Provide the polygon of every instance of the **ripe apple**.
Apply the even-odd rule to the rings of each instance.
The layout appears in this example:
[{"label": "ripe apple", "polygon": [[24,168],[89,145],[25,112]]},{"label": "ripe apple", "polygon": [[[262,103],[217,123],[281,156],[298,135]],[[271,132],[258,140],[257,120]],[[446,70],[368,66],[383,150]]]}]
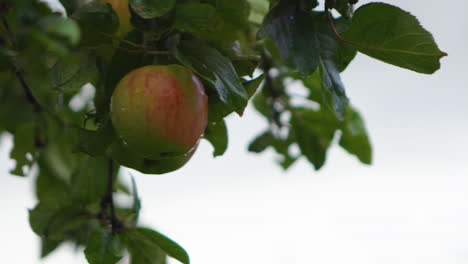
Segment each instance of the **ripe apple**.
[{"label": "ripe apple", "polygon": [[151,65],[136,69],[127,74],[118,84],[113,93],[111,100],[111,118],[116,132],[129,148],[147,159],[158,159],[183,155],[192,150],[202,136],[207,125],[208,109],[208,100],[201,82],[189,69],[179,65]]},{"label": "ripe apple", "polygon": [[129,7],[128,0],[101,0],[102,3],[107,3],[111,4],[114,10],[118,16],[120,25],[118,30],[117,35],[121,37],[125,37],[130,30],[131,32],[132,26],[130,20],[131,19],[131,15]]},{"label": "ripe apple", "polygon": [[159,159],[154,160],[142,157],[131,149],[124,143],[122,141],[118,140],[111,145],[107,151],[108,156],[109,156],[121,165],[134,169],[146,174],[163,174],[171,172],[177,170],[185,165],[191,158],[195,152],[198,146],[197,145],[191,150],[187,153],[179,156]]}]

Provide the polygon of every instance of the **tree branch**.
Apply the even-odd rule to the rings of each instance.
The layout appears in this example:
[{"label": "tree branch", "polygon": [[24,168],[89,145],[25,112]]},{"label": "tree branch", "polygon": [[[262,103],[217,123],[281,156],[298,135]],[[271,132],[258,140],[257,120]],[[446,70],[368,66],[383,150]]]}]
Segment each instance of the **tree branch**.
[{"label": "tree branch", "polygon": [[[105,196],[101,199],[101,216],[105,216],[105,219],[110,219],[110,224],[111,232],[115,234],[119,232],[123,227],[123,225],[116,215],[114,202],[113,197],[113,191],[115,179],[114,161],[109,158],[108,165],[108,175],[107,188]],[[105,214],[108,208],[110,215]]]},{"label": "tree branch", "polygon": [[[39,113],[44,111],[44,108],[35,97],[31,88],[26,81],[21,70],[15,65],[13,65],[13,70],[22,87],[25,93],[25,95],[28,101],[33,105],[34,109],[34,111]],[[15,37],[6,19],[7,18],[2,18],[2,22],[4,27],[6,31],[7,37],[11,45],[15,50],[17,46]]]}]

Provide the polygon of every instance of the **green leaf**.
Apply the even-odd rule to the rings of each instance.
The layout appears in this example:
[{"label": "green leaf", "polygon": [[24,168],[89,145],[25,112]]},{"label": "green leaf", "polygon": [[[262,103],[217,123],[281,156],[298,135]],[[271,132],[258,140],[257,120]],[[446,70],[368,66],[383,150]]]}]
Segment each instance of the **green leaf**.
[{"label": "green leaf", "polygon": [[50,207],[39,203],[34,209],[29,211],[29,220],[32,230],[39,236],[54,240],[61,240],[65,238],[68,232],[72,231],[77,229],[89,220],[83,216],[87,213],[78,206],[71,205],[64,207]]},{"label": "green leaf", "polygon": [[271,117],[272,113],[272,106],[270,102],[270,100],[265,94],[263,89],[262,91],[255,95],[255,97],[253,99],[253,105],[254,107],[257,111],[268,119]]},{"label": "green leaf", "polygon": [[64,175],[59,175],[60,170],[54,170],[54,166],[62,166],[58,164],[54,164],[50,167],[45,158],[46,157],[41,157],[38,161],[39,169],[39,173],[36,182],[36,191],[37,197],[40,203],[45,205],[49,207],[61,207],[66,205],[71,202],[70,189],[67,183],[66,179]]},{"label": "green leaf", "polygon": [[226,21],[241,28],[248,23],[248,19],[250,12],[250,5],[247,0],[238,0],[234,1],[230,0],[216,0],[216,9]]},{"label": "green leaf", "polygon": [[[6,71],[11,68],[12,63],[10,58],[8,54],[8,50],[0,46],[0,72]],[[0,36],[0,43],[4,42],[3,41],[3,40]]]},{"label": "green leaf", "polygon": [[334,117],[327,112],[322,110],[317,112],[312,110],[300,109],[294,112],[291,123],[298,144],[302,154],[313,164],[315,169],[318,170],[324,165],[326,158],[326,154],[334,136],[335,132],[339,125],[338,121]]},{"label": "green leaf", "polygon": [[[325,15],[321,12],[305,12],[300,8],[299,4],[293,1],[283,1],[273,8],[265,19],[259,37],[269,37],[276,45],[282,58],[290,68],[306,77],[311,75],[317,68],[323,60],[332,60],[335,64],[340,65],[340,71],[344,69],[341,64],[347,65],[354,56],[356,52],[338,42],[329,26]],[[334,19],[338,33],[347,28],[347,22],[342,19]]]},{"label": "green leaf", "polygon": [[312,74],[316,69],[319,63],[319,58],[320,44],[316,39],[316,33],[314,29],[316,21],[308,14],[304,12],[299,8],[298,4],[293,1],[282,1],[271,10],[264,21],[258,37],[268,37],[275,43],[280,53],[283,60],[294,70],[306,76]]},{"label": "green leaf", "polygon": [[257,91],[265,78],[265,76],[266,75],[262,74],[257,77],[248,81],[243,84],[249,98],[250,99]]},{"label": "green leaf", "polygon": [[117,137],[116,135],[110,119],[108,119],[104,124],[100,126],[96,131],[84,129],[80,129],[79,136],[79,140],[76,150],[87,154],[91,156],[100,156],[104,155],[107,148],[114,142]]},{"label": "green leaf", "polygon": [[108,161],[107,157],[93,157],[85,156],[80,162],[79,166],[77,167],[72,175],[71,182],[72,187],[71,192],[74,198],[85,203],[98,202],[105,194],[107,189]]},{"label": "green leaf", "polygon": [[134,215],[134,216],[132,223],[135,227],[138,222],[141,208],[141,201],[138,194],[137,187],[134,177],[132,175],[131,181],[132,179],[132,188],[133,204],[131,210]]},{"label": "green leaf", "polygon": [[156,0],[158,1],[152,0],[129,0],[129,3],[134,12],[138,14],[141,18],[149,19],[162,16],[166,14],[175,6],[176,0]]},{"label": "green leaf", "polygon": [[38,24],[40,29],[44,32],[48,33],[50,36],[54,36],[58,38],[67,40],[68,44],[74,45],[78,44],[81,34],[80,29],[78,25],[74,20],[61,17],[61,16],[54,15],[52,16],[47,16],[41,19]]},{"label": "green leaf", "polygon": [[315,72],[309,77],[305,79],[302,79],[303,85],[309,90],[309,94],[307,98],[322,105],[328,103],[328,102],[324,96],[322,88],[322,77],[319,70]]},{"label": "green leaf", "polygon": [[214,148],[213,156],[215,157],[223,155],[227,149],[228,145],[228,132],[225,121],[221,120],[222,121],[214,122],[210,122],[207,127],[205,131],[205,135],[204,138],[210,142]]},{"label": "green leaf", "polygon": [[95,58],[87,54],[81,54],[71,61],[58,60],[50,70],[51,78],[51,83],[54,89],[56,89],[67,92],[76,92],[80,89],[86,84],[91,83],[96,83],[98,76],[98,71]]},{"label": "green leaf", "polygon": [[372,164],[372,149],[370,141],[365,127],[364,122],[359,113],[353,108],[349,107],[346,112],[345,121],[341,128],[342,134],[339,143],[340,146],[351,154],[355,155],[362,163],[368,164]]},{"label": "green leaf", "polygon": [[221,18],[217,15],[216,8],[210,4],[193,2],[190,2],[182,4],[176,6],[175,27],[179,30],[185,32],[190,32],[196,34],[200,32],[214,32],[220,27],[223,22]]},{"label": "green leaf", "polygon": [[63,6],[65,9],[67,14],[69,15],[73,13],[78,7],[81,1],[82,0],[59,0],[59,1]]},{"label": "green leaf", "polygon": [[165,256],[164,252],[168,255],[185,264],[189,264],[190,262],[187,252],[179,245],[170,239],[160,233],[150,229],[144,228],[137,228],[133,229],[127,229],[122,232],[119,235],[123,243],[127,248],[131,256],[131,264],[157,264],[164,263]]},{"label": "green leaf", "polygon": [[[268,16],[265,21],[260,35],[268,37],[274,41],[283,59],[287,65],[304,77],[308,77],[316,71],[319,66],[322,76],[322,85],[325,91],[327,91],[333,99],[333,106],[338,117],[342,119],[348,102],[343,84],[340,77],[340,71],[344,70],[351,60],[354,58],[356,51],[341,44],[336,38],[330,29],[325,14],[316,12],[312,13],[304,12],[299,8],[297,3],[285,1],[277,5]],[[346,22],[342,19],[336,19],[337,30],[342,31],[347,27]]]},{"label": "green leaf", "polygon": [[87,243],[85,251],[84,251],[86,258],[90,264],[114,264],[118,262],[122,257],[119,253],[118,245],[119,243],[118,238],[106,230],[98,230],[92,233]]},{"label": "green leaf", "polygon": [[[221,54],[219,51],[200,41],[194,39],[189,41],[185,41],[181,43],[180,48],[181,53],[178,57],[179,61],[184,65],[188,61],[192,63],[190,66],[198,72],[203,72],[207,71],[214,76],[201,76],[215,88],[221,101],[228,107],[234,110],[241,116],[247,104],[248,96],[234,67],[229,59]],[[180,58],[184,56],[186,58]]]},{"label": "green leaf", "polygon": [[353,13],[353,6],[354,5],[350,4],[349,0],[336,0],[335,8],[343,17],[348,18],[352,17]]},{"label": "green leaf", "polygon": [[447,55],[447,54],[439,49],[432,36],[429,32],[422,27],[416,17],[398,7],[383,3],[370,3],[357,9],[352,20],[351,28],[342,35],[348,41],[359,51],[369,56],[393,65],[421,73],[431,74],[440,68],[440,58]]},{"label": "green leaf", "polygon": [[112,35],[118,30],[119,24],[118,16],[114,11],[111,5],[97,2],[91,2],[79,8],[76,12],[71,15],[71,18],[76,20],[80,26],[82,34],[82,38],[80,44],[83,46],[95,46],[113,42],[112,41]]},{"label": "green leaf", "polygon": [[[35,155],[35,139],[36,125],[33,123],[27,123],[22,125],[15,131],[14,136],[13,148],[10,154],[10,158],[14,159],[16,162],[15,168],[10,171],[13,174],[20,176],[27,176],[23,170],[23,166],[30,167],[33,163],[33,159]],[[30,159],[28,159],[28,155],[30,155]]]},{"label": "green leaf", "polygon": [[[215,93],[210,96],[209,94],[209,122],[218,122],[233,112],[232,108],[227,107],[217,96]],[[243,85],[246,91],[247,95],[249,99],[254,95],[259,86],[262,82],[264,78],[264,74],[257,77],[257,78],[244,82]]]},{"label": "green leaf", "polygon": [[249,152],[260,153],[266,150],[273,143],[274,139],[274,138],[270,131],[266,131],[259,135],[249,144],[248,148]]},{"label": "green leaf", "polygon": [[53,240],[42,237],[41,240],[41,258],[45,258],[47,256],[56,249],[57,249],[59,245],[64,241],[62,240]]},{"label": "green leaf", "polygon": [[251,8],[250,9],[251,11],[248,18],[250,22],[252,22],[256,24],[260,24],[262,23],[264,18],[267,14],[269,10],[269,1],[267,0],[248,0],[248,4],[249,3]]},{"label": "green leaf", "polygon": [[343,120],[344,113],[348,104],[348,99],[346,95],[344,85],[342,81],[340,76],[338,67],[333,58],[324,57],[320,64],[320,71],[322,75],[322,87],[331,95],[333,102],[333,109],[340,120]]}]

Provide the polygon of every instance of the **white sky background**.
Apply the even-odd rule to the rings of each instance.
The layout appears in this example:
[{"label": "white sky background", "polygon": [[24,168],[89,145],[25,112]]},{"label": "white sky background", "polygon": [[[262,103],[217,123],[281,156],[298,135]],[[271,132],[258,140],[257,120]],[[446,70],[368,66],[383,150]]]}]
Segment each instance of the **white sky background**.
[{"label": "white sky background", "polygon": [[[468,5],[465,1],[388,0],[416,15],[427,29],[433,33],[440,47],[450,55],[442,60],[442,69],[434,75],[422,75],[381,63],[362,55],[358,56],[342,76],[352,102],[364,116],[374,146],[374,164],[370,167],[362,165],[354,158],[335,146],[329,152],[325,168],[316,173],[306,161],[301,161],[285,173],[273,163],[272,153],[261,155],[249,154],[246,149],[248,142],[267,125],[250,107],[242,119],[234,116],[229,118],[230,146],[224,157],[213,159],[211,146],[204,142],[190,163],[178,172],[157,176],[137,175],[136,179],[143,204],[141,222],[161,231],[178,242],[189,252],[193,264],[307,264],[311,263],[330,264],[396,264],[457,264],[468,263],[468,81],[467,51],[468,41],[466,12]],[[5,143],[1,149],[1,198],[0,251],[4,263],[36,264],[39,256],[38,239],[29,228],[27,210],[35,205],[31,180],[8,176],[7,147]],[[45,264],[86,263],[81,252],[73,255],[71,246],[64,246],[58,252],[43,260]]]}]

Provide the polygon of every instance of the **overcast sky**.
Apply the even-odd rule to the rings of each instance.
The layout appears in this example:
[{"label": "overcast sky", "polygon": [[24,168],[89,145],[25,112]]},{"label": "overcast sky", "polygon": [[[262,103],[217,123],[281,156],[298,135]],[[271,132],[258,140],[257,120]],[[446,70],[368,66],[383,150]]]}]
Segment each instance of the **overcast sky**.
[{"label": "overcast sky", "polygon": [[[230,147],[223,157],[213,159],[211,146],[204,142],[188,165],[174,173],[159,176],[135,175],[143,205],[141,222],[161,231],[178,242],[189,252],[193,264],[310,264],[377,264],[463,264],[468,263],[468,101],[467,33],[466,1],[395,0],[390,2],[416,15],[427,30],[433,33],[441,49],[450,55],[442,60],[442,69],[433,75],[421,75],[373,60],[363,55],[359,55],[343,75],[349,97],[364,116],[374,146],[374,164],[366,167],[336,146],[329,151],[327,163],[323,170],[315,172],[307,162],[301,161],[285,173],[273,163],[272,153],[256,155],[246,152],[247,143],[267,125],[252,109],[248,109],[243,118],[229,117]],[[0,228],[0,250],[5,263],[38,264],[38,239],[29,228],[27,210],[35,205],[30,180],[9,176],[7,159],[9,144],[6,140],[0,151],[2,177],[0,177],[2,218]],[[86,263],[81,252],[73,255],[71,247],[66,246],[44,260],[44,264]]]}]

